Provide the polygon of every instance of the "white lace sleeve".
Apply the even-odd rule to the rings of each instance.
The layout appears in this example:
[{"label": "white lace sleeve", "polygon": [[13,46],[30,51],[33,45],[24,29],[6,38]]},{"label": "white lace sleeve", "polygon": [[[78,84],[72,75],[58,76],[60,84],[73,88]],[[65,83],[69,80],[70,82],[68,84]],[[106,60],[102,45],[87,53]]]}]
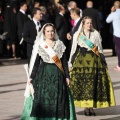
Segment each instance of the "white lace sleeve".
[{"label": "white lace sleeve", "polygon": [[38,53],[40,57],[41,57],[44,62],[50,62],[51,61],[49,55],[42,49],[40,45],[39,44],[39,48]]},{"label": "white lace sleeve", "polygon": [[[63,53],[64,53],[66,48],[62,41],[58,40],[57,40],[54,47],[52,48],[58,56],[60,60],[61,57],[62,59]],[[45,51],[45,49],[44,51],[40,45],[39,44],[39,48],[38,53],[40,57],[41,55],[42,60],[47,63],[53,63],[53,61],[50,57]]]}]

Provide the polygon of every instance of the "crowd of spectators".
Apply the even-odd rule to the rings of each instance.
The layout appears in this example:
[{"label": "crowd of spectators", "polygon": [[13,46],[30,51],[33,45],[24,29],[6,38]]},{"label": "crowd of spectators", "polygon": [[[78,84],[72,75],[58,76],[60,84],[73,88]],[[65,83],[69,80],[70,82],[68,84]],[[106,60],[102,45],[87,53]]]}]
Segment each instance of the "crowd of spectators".
[{"label": "crowd of spectators", "polygon": [[[19,44],[22,36],[19,39],[19,35],[18,32],[19,28],[18,23],[19,19],[17,19],[18,14],[20,9],[21,2],[25,2],[25,0],[13,0],[7,1],[9,0],[2,0],[0,4],[0,58],[4,58],[3,57],[7,58],[14,57],[12,58],[20,57],[20,49],[21,45]],[[111,37],[113,32],[112,29],[112,25],[107,24],[105,20],[110,12],[110,9],[114,1],[112,0],[107,0],[109,1],[104,1],[102,2],[98,5],[93,1],[95,4],[94,8],[98,8],[97,9],[99,13],[99,19],[100,23],[99,25],[100,29],[99,32],[100,32],[103,39],[102,45],[103,43],[103,48],[112,48],[113,50],[113,55],[115,55],[114,49],[114,45]],[[57,4],[57,6],[50,1],[52,0],[39,0],[37,1],[31,0],[27,3],[25,4],[27,5],[26,8],[25,13],[28,19],[32,19],[31,13],[34,7],[39,7],[41,10],[43,15],[42,20],[46,22],[47,23],[51,23],[55,24],[56,17],[58,12],[60,11],[59,6],[59,4]],[[80,11],[82,11],[84,10],[86,6],[85,7],[86,2],[84,1],[77,1],[77,7],[78,7],[83,10]],[[69,0],[60,0],[60,2],[59,3],[63,5],[64,3],[65,10],[68,6]],[[26,58],[26,53],[25,56],[22,58]],[[23,49],[26,49],[26,46],[24,46],[25,48]],[[26,52],[26,50],[25,50],[22,52]],[[69,25],[68,28],[69,30]],[[109,33],[109,37],[108,35]]]}]

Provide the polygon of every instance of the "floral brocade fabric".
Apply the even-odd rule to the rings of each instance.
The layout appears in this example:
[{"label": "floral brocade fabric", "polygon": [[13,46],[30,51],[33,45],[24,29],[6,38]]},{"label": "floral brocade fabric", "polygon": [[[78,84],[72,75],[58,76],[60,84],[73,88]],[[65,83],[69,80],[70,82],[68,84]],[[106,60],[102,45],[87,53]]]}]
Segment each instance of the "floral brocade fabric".
[{"label": "floral brocade fabric", "polygon": [[33,81],[33,85],[35,93],[34,92],[34,97],[35,97],[33,101],[33,105],[31,115],[32,116],[46,118],[44,117],[52,118],[50,117],[65,118],[69,118],[69,103],[66,101],[70,101],[69,100],[67,92],[67,88],[65,80],[65,78],[62,72],[55,64],[43,63],[42,63],[39,68],[36,74],[36,76],[34,80]]},{"label": "floral brocade fabric", "polygon": [[[72,92],[75,103],[76,106],[81,107],[95,107],[97,108],[102,107],[106,107],[115,105],[114,94],[113,88],[112,85],[109,74],[108,73],[105,65],[102,61],[101,58],[96,55],[91,51],[90,53],[90,51],[83,54],[79,52],[77,55],[73,64],[73,68],[71,74],[71,83],[70,88]],[[101,104],[103,105],[98,105]]]},{"label": "floral brocade fabric", "polygon": [[25,99],[24,107],[23,112],[21,119],[22,120],[77,120],[76,117],[74,104],[73,99],[71,93],[69,89],[66,85],[66,81],[64,76],[60,69],[54,64],[44,63],[42,63],[39,67],[38,72],[37,70],[36,76],[32,83],[34,88],[34,100],[31,96]]}]

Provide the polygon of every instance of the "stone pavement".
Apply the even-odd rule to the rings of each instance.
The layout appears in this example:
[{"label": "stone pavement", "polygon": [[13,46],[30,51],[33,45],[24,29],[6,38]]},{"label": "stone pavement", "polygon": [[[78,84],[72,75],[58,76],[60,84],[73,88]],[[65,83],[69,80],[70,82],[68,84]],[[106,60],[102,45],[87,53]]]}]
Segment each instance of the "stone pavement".
[{"label": "stone pavement", "polygon": [[[12,60],[10,61],[2,60],[3,65],[1,66],[0,67],[0,120],[20,120],[20,119],[22,112],[24,101],[24,91],[26,84],[26,79],[27,79],[24,68],[23,69],[23,64],[27,62],[28,61],[21,60],[17,59],[19,60]],[[100,109],[95,109],[97,116],[93,117],[88,117],[84,116],[83,108],[76,108],[77,120],[120,120],[120,70],[119,72],[115,72],[113,69],[117,62],[117,58],[115,57],[108,57],[106,58],[108,65],[109,71],[113,84],[115,92],[116,104],[116,106],[108,108]]]}]

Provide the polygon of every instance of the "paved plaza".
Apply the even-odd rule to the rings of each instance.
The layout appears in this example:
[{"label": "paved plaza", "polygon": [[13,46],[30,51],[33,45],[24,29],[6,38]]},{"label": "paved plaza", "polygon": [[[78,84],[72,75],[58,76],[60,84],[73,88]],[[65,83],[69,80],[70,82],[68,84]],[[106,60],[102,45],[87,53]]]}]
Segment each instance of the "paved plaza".
[{"label": "paved plaza", "polygon": [[[26,84],[27,77],[24,69],[23,66],[27,61],[18,59],[16,60],[1,60],[3,65],[0,66],[0,120],[20,120],[20,119],[22,112],[24,101],[24,92]],[[107,57],[106,60],[108,64],[108,68],[112,81],[115,93],[116,102],[116,106],[108,108],[100,109],[95,109],[97,116],[93,117],[94,116],[86,117],[88,116],[84,116],[83,108],[76,108],[77,120],[120,120],[120,71],[118,72],[114,71],[113,67],[117,65],[117,57]]]}]

